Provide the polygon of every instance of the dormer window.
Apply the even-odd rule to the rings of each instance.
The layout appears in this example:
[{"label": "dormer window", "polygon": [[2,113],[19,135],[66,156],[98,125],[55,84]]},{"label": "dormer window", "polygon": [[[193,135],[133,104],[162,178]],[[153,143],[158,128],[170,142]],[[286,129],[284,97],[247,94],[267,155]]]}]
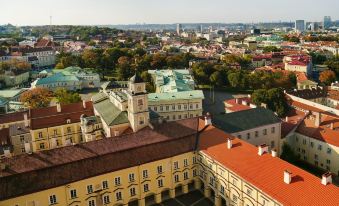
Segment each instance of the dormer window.
[{"label": "dormer window", "polygon": [[71,123],[71,119],[67,119],[66,121],[68,125],[69,124]]}]

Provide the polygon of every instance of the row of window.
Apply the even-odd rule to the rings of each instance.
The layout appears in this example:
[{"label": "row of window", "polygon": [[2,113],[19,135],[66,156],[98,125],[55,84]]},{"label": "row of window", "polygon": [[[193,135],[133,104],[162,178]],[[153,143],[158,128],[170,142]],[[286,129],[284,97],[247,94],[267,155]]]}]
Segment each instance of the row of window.
[{"label": "row of window", "polygon": [[[155,111],[170,111],[170,107],[172,111],[175,110],[186,110],[188,109],[188,105],[186,104],[182,104],[184,105],[178,104],[180,105],[175,106],[177,105],[168,106],[170,105],[162,106],[157,106],[149,107]],[[190,110],[195,109],[200,109],[200,108],[199,104],[189,104],[189,108]]]},{"label": "row of window", "polygon": [[[258,137],[259,135],[259,131],[255,131],[254,133],[254,137]],[[273,127],[271,129],[271,134],[274,134],[276,129],[277,128]],[[247,133],[246,136],[247,139],[250,139],[251,137],[251,133]],[[267,129],[263,129],[263,132],[262,130],[263,135],[267,135]],[[239,136],[237,137],[241,139],[242,137],[241,135],[237,135]]]},{"label": "row of window", "polygon": [[[310,146],[312,148],[314,148],[315,145],[314,142],[310,141],[309,147]],[[320,152],[322,149],[322,145],[320,144],[318,144],[317,148]],[[331,148],[328,147],[326,152],[328,153],[326,154],[331,154],[331,150],[332,152]],[[302,139],[302,144],[305,145],[307,144],[307,140],[306,139]],[[299,138],[297,136],[296,138],[296,142],[299,142]]]}]

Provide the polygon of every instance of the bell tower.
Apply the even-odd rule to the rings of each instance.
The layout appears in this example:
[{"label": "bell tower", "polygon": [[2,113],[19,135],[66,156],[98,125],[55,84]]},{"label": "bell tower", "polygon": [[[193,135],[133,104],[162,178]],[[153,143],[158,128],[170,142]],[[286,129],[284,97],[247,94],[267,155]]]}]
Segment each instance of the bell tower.
[{"label": "bell tower", "polygon": [[143,81],[138,72],[136,72],[136,73],[129,81],[129,85],[127,94],[128,98],[128,118],[132,128],[134,132],[136,132],[141,129],[147,126],[148,126],[149,118],[148,102],[146,88],[146,83]]}]

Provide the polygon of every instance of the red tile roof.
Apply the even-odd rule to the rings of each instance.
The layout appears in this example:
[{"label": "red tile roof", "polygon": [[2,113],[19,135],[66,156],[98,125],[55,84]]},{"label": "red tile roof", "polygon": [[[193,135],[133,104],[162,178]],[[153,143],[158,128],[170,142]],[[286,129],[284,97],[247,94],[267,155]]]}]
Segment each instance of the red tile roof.
[{"label": "red tile roof", "polygon": [[[252,107],[248,106],[251,102],[252,103],[251,99],[247,97],[242,97],[244,98],[237,98],[239,102],[240,103],[236,103],[236,99],[232,99],[224,101],[225,104],[229,105],[231,106],[227,106],[225,105],[228,110],[232,111],[233,112],[241,111],[251,109],[251,108]],[[242,102],[245,101],[247,102],[247,105],[243,105]]]},{"label": "red tile roof", "polygon": [[61,105],[61,112],[57,112],[57,108],[56,106],[44,108],[32,109],[30,111],[31,125],[31,129],[36,130],[34,129],[38,129],[50,127],[66,124],[68,118],[69,119],[70,119],[72,123],[76,122],[80,122],[80,117],[83,113],[84,114],[88,116],[92,116],[94,115],[92,102],[86,102],[86,108],[83,107],[83,103],[79,103],[75,103],[66,105]]},{"label": "red tile roof", "polygon": [[[296,132],[315,139],[322,141],[335,146],[339,147],[339,129],[339,117],[335,116],[332,116],[322,113],[321,123],[319,127],[315,127],[315,120],[313,119],[308,118],[303,121],[297,129]],[[331,129],[331,122],[333,125],[333,129]]]},{"label": "red tile roof", "polygon": [[28,112],[26,111],[22,111],[24,112],[18,112],[12,113],[1,115],[0,116],[0,124],[5,124],[13,122],[23,121],[24,119],[24,114]]},{"label": "red tile roof", "polygon": [[[339,206],[339,188],[331,184],[326,186],[321,184],[321,180],[317,177],[299,168],[276,157],[266,154],[262,156],[257,155],[258,149],[246,142],[234,137],[233,144],[233,148],[227,150],[226,143],[227,138],[230,138],[230,135],[226,134],[220,130],[210,125],[201,135],[200,140],[200,150],[216,161],[232,171],[238,176],[284,205],[292,205],[303,206],[318,205]],[[292,172],[292,180],[291,184],[284,183],[283,177],[283,173],[286,169]],[[200,128],[204,127],[201,120]]]}]

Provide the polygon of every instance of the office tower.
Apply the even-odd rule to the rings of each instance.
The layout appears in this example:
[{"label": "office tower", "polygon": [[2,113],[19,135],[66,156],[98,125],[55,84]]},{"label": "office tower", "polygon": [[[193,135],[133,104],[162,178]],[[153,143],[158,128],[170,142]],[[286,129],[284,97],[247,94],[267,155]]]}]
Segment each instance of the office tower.
[{"label": "office tower", "polygon": [[180,35],[180,34],[182,30],[182,25],[181,24],[177,24],[177,26],[176,30],[178,35]]},{"label": "office tower", "polygon": [[330,16],[324,16],[323,25],[323,29],[327,29],[331,27],[332,21]]},{"label": "office tower", "polygon": [[296,20],[295,25],[295,31],[298,32],[304,32],[305,30],[305,21],[303,20]]}]

